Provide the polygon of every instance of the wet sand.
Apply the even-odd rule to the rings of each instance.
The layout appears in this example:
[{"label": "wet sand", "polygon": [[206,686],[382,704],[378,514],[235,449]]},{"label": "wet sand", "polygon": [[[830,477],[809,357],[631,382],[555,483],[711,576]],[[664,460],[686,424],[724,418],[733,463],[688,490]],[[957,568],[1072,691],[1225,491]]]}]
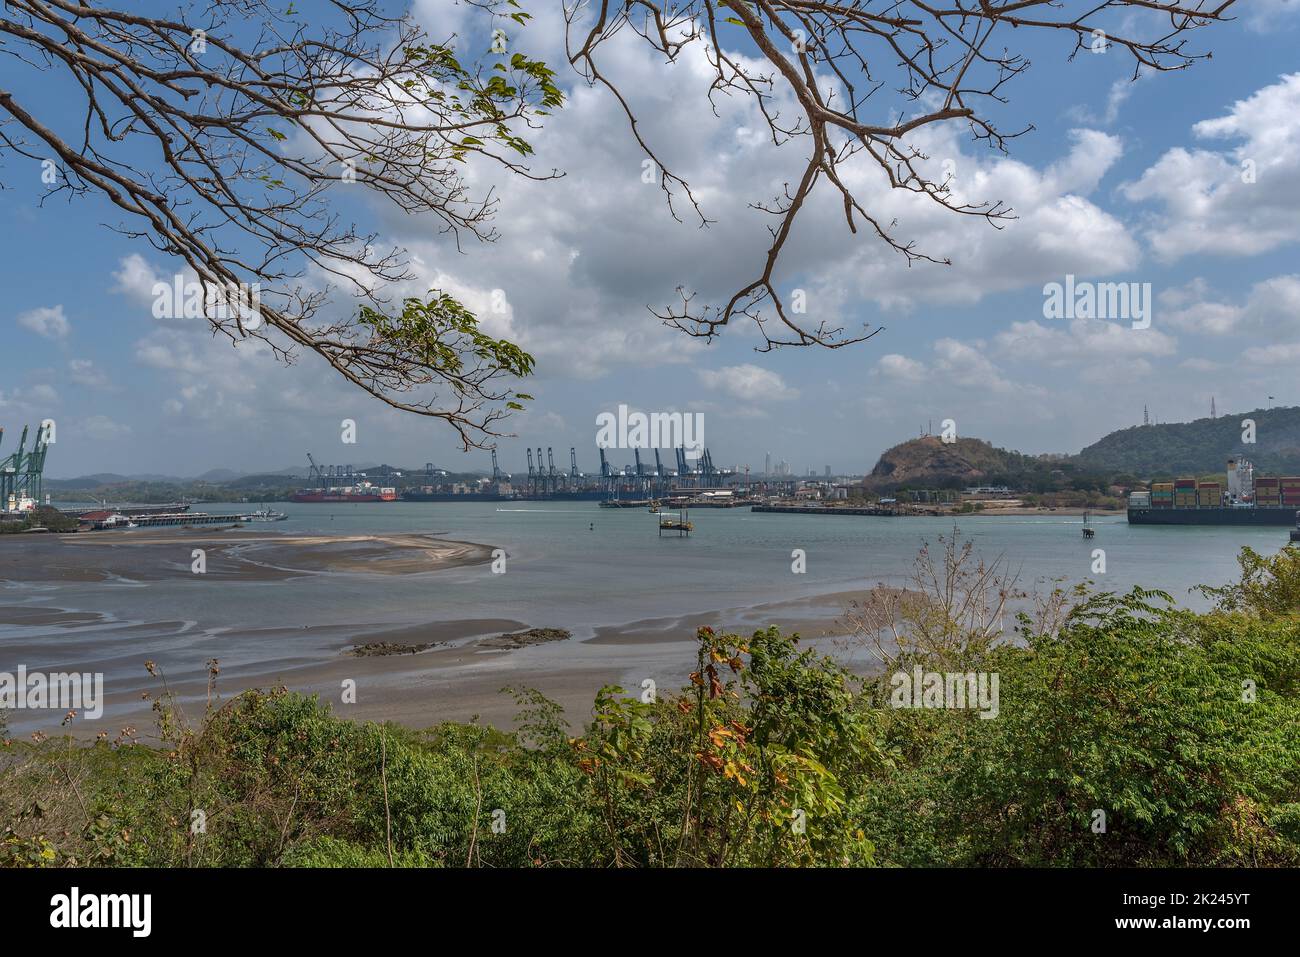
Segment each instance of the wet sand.
[{"label": "wet sand", "polygon": [[202,550],[208,578],[233,581],[280,581],[312,573],[339,572],[391,575],[413,574],[491,561],[490,546],[413,534],[356,535],[299,535],[241,529],[178,529],[118,530],[59,536],[5,536],[22,542],[0,541],[0,580],[23,582],[102,582],[124,579],[137,582],[154,582],[193,575],[194,550]]},{"label": "wet sand", "polygon": [[[594,638],[558,640],[520,647],[497,647],[492,638],[534,627],[565,627],[564,622],[525,622],[509,619],[464,619],[358,632],[354,625],[312,628],[336,649],[330,656],[281,657],[235,668],[223,668],[217,682],[218,694],[226,699],[246,689],[279,687],[319,696],[340,715],[360,720],[392,721],[419,729],[444,721],[480,721],[500,727],[514,727],[517,708],[505,687],[534,688],[560,703],[575,731],[586,721],[597,689],[610,683],[639,694],[648,679],[663,692],[683,687],[695,665],[695,631],[703,625],[747,635],[761,625],[775,624],[826,653],[843,654],[836,621],[859,592],[721,611],[685,620],[671,617],[597,629]],[[11,733],[27,734],[38,727],[47,734],[68,733],[88,738],[103,730],[113,739],[126,727],[134,728],[141,741],[155,741],[154,718],[145,695],[163,691],[163,680],[148,675],[141,660],[135,680],[112,682],[107,691],[104,717],[97,721],[79,719],[66,729],[58,727],[62,714],[43,713],[35,725],[33,713],[10,713]],[[192,679],[166,685],[178,696],[192,722],[202,716],[206,683]],[[350,647],[375,642],[434,646],[420,652],[361,657],[348,654]],[[269,628],[260,636],[270,648],[289,649],[299,632]],[[344,703],[344,686],[355,687],[355,703]]]},{"label": "wet sand", "polygon": [[[511,616],[437,619],[398,624],[369,621],[318,621],[293,627],[197,627],[184,601],[175,606],[176,619],[121,621],[106,614],[58,608],[60,581],[141,587],[151,582],[190,579],[192,550],[204,549],[208,579],[259,584],[315,575],[416,575],[491,561],[491,546],[411,534],[353,535],[300,535],[269,530],[145,529],[24,541],[22,550],[0,547],[0,578],[48,591],[48,599],[7,604],[0,589],[0,626],[8,626],[0,668],[104,672],[107,677],[104,715],[94,722],[83,716],[61,730],[62,712],[9,712],[10,735],[73,733],[87,738],[104,731],[112,739],[129,726],[146,742],[155,736],[150,697],[164,690],[163,679],[147,674],[145,658],[169,656],[176,674],[165,676],[192,720],[202,716],[206,696],[205,661],[237,646],[243,654],[222,662],[216,690],[227,698],[251,688],[283,687],[319,696],[342,715],[363,720],[389,720],[415,727],[476,718],[503,727],[513,726],[517,708],[501,690],[508,686],[534,688],[561,703],[575,729],[586,720],[597,689],[611,683],[639,693],[646,680],[666,691],[682,687],[695,664],[695,632],[702,625],[743,634],[774,624],[832,652],[839,618],[863,591],[591,627],[578,609],[571,620],[520,620]],[[367,644],[422,647],[413,652],[355,656],[349,650]],[[576,636],[531,642],[517,635],[531,629],[573,630]],[[344,687],[355,687],[356,703],[344,703]]]}]

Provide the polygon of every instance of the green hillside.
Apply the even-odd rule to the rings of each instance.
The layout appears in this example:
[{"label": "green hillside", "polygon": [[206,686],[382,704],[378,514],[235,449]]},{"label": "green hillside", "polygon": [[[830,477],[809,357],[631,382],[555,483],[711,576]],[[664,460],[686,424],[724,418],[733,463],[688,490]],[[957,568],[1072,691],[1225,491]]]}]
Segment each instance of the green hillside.
[{"label": "green hillside", "polygon": [[[1082,450],[1073,460],[1082,470],[1093,472],[1128,473],[1146,479],[1223,472],[1226,459],[1235,456],[1248,458],[1259,472],[1270,474],[1300,474],[1300,407],[1283,407],[1267,410],[1223,414],[1216,418],[1203,418],[1191,422],[1138,426],[1114,432]],[[1246,418],[1254,421],[1256,442],[1243,445],[1243,422]]]}]

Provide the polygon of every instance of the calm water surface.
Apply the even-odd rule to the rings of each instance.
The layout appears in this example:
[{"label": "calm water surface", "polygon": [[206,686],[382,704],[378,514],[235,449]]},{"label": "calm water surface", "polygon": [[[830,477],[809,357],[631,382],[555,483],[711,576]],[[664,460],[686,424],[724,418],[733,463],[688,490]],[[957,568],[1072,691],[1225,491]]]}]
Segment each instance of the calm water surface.
[{"label": "calm water surface", "polygon": [[[269,638],[265,631],[330,624],[372,631],[378,626],[456,619],[499,618],[570,629],[581,639],[600,627],[823,594],[885,583],[903,583],[920,546],[952,531],[952,519],[835,517],[751,513],[746,509],[693,511],[696,532],[691,538],[657,537],[656,517],[641,509],[601,509],[594,503],[379,503],[346,505],[281,504],[291,519],[256,530],[335,533],[424,532],[503,548],[508,554],[506,575],[494,575],[487,564],[408,576],[326,573],[280,582],[216,582],[196,576],[154,583],[4,584],[0,600],[106,614],[110,623],[54,629],[0,625],[0,671],[35,645],[51,655],[47,664],[115,669],[151,656],[187,671],[218,652],[227,667],[327,653],[306,639]],[[1095,519],[1096,539],[1083,541],[1080,516],[962,517],[958,525],[984,557],[1004,559],[1027,587],[1092,578],[1103,588],[1123,591],[1136,584],[1164,589],[1194,607],[1206,604],[1187,590],[1196,583],[1221,583],[1234,578],[1236,550],[1247,544],[1271,554],[1286,541],[1287,530],[1202,527],[1129,527],[1122,517]],[[807,574],[791,574],[791,552],[798,547],[806,552]],[[1106,574],[1091,574],[1094,548],[1106,549]],[[150,634],[147,622],[180,622]]]}]

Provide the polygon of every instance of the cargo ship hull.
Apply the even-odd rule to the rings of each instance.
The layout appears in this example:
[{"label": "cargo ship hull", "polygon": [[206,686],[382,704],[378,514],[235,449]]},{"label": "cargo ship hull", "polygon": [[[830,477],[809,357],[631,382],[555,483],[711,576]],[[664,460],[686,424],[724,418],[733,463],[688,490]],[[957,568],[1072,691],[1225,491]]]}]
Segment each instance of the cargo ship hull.
[{"label": "cargo ship hull", "polygon": [[435,492],[431,493],[406,491],[401,496],[401,500],[409,502],[492,502],[515,501],[515,497],[486,493],[468,493],[460,494]]},{"label": "cargo ship hull", "polygon": [[290,501],[297,503],[349,503],[390,501],[391,499],[379,493],[345,493],[299,492],[290,496]]},{"label": "cargo ship hull", "polygon": [[491,493],[464,493],[407,491],[401,494],[402,500],[413,502],[538,502],[561,501],[601,501],[609,495],[602,490],[581,490],[579,491],[563,491],[532,495],[525,494],[513,495],[502,495]]},{"label": "cargo ship hull", "polygon": [[1251,507],[1211,506],[1207,507],[1129,507],[1127,515],[1129,524],[1142,525],[1218,525],[1241,526],[1296,526],[1298,509],[1294,506],[1261,506]]}]

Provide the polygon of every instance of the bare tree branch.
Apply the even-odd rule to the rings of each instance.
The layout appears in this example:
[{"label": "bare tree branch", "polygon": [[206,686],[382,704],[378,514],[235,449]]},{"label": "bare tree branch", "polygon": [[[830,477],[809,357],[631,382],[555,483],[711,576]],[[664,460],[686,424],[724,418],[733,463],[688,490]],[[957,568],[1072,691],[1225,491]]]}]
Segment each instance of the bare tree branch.
[{"label": "bare tree branch", "polygon": [[[521,135],[563,102],[549,68],[498,41],[467,67],[453,51],[453,37],[434,42],[409,19],[387,15],[381,0],[335,0],[314,4],[308,15],[261,0],[213,0],[181,10],[171,19],[66,0],[7,0],[0,14],[0,52],[31,74],[57,73],[56,84],[81,97],[61,102],[57,120],[43,120],[20,92],[47,82],[36,75],[17,89],[0,89],[0,152],[56,163],[59,175],[49,195],[100,195],[125,214],[115,228],[184,263],[207,291],[206,321],[232,340],[261,338],[286,362],[301,348],[320,354],[342,377],[396,408],[442,418],[456,428],[466,448],[482,444],[521,395],[493,382],[524,367],[513,353],[504,368],[463,310],[451,310],[441,324],[409,306],[394,323],[364,322],[359,308],[329,308],[331,291],[340,285],[372,310],[382,310],[386,285],[413,278],[406,257],[339,216],[336,190],[357,182],[409,213],[432,213],[446,233],[492,241],[495,197],[473,195],[462,173],[469,161],[492,162],[519,176],[550,178],[525,166],[532,149]],[[438,344],[413,340],[407,320],[462,334],[469,362],[424,362]],[[521,27],[529,17],[515,2],[499,22]],[[446,306],[446,296],[435,295],[429,305]]]},{"label": "bare tree branch", "polygon": [[[601,68],[601,48],[623,29],[630,29],[671,63],[693,44],[701,44],[714,74],[710,91],[752,97],[777,146],[794,139],[807,140],[807,159],[796,184],[771,202],[752,204],[775,218],[760,273],[720,305],[697,304],[695,294],[679,289],[680,302],[655,313],[667,324],[698,338],[712,339],[737,316],[752,319],[764,334],[760,352],[786,345],[840,347],[872,337],[880,328],[851,333],[823,322],[810,327],[784,304],[775,272],[799,214],[822,179],[841,200],[848,229],[856,234],[860,223],[910,265],[918,261],[950,264],[895,236],[896,224],[876,218],[841,173],[852,160],[863,156],[890,188],[915,193],[954,213],[981,218],[996,228],[1015,214],[1000,201],[969,203],[955,196],[948,178],[938,180],[924,168],[929,157],[906,141],[909,134],[931,125],[962,122],[974,140],[1005,153],[1008,141],[1033,127],[1007,133],[994,124],[993,108],[1008,101],[1003,88],[1030,67],[1023,54],[1001,43],[1026,44],[1034,35],[1061,35],[1071,40],[1070,60],[1081,50],[1117,48],[1131,56],[1135,70],[1179,70],[1208,55],[1187,50],[1188,32],[1223,19],[1235,0],[1001,0],[719,0],[574,0],[565,7],[569,60],[589,83],[610,89],[627,115],[635,138],[658,169],[671,206],[675,192],[683,193],[703,226],[709,222],[684,176],[670,169],[641,134],[634,108]],[[797,116],[782,117],[777,101],[786,94],[798,105]],[[882,102],[891,91],[898,103]]]}]

